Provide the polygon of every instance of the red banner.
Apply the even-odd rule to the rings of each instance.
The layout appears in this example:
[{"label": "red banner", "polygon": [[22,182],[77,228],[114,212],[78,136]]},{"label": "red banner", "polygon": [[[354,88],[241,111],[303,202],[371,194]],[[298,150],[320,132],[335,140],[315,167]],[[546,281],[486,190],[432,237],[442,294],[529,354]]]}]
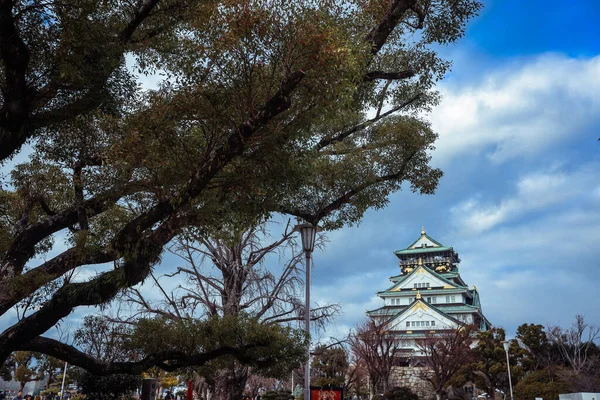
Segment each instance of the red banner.
[{"label": "red banner", "polygon": [[325,389],[325,388],[311,388],[311,395],[310,400],[343,400],[343,390],[338,388]]},{"label": "red banner", "polygon": [[187,400],[193,400],[193,399],[192,380],[188,380],[187,384],[186,399]]}]

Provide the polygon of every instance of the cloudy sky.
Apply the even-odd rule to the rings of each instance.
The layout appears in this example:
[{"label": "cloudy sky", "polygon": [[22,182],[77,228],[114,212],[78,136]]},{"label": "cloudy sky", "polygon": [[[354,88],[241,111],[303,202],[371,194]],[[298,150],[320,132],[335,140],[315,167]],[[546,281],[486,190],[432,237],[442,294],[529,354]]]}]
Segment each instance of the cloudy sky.
[{"label": "cloudy sky", "polygon": [[480,16],[469,25],[466,35],[457,45],[441,50],[454,61],[453,70],[439,86],[444,101],[430,116],[434,129],[440,134],[432,162],[446,173],[435,196],[418,196],[407,191],[394,194],[387,209],[367,213],[360,226],[329,234],[329,243],[324,253],[316,253],[313,287],[314,299],[342,303],[344,313],[323,336],[342,334],[364,318],[365,310],[380,307],[383,303],[374,293],[388,287],[388,277],[400,272],[392,250],[404,248],[417,238],[423,225],[429,235],[446,245],[453,245],[461,257],[460,274],[469,285],[476,285],[482,297],[483,311],[493,324],[504,327],[511,336],[522,322],[570,326],[576,314],[583,314],[589,322],[600,325],[600,174],[600,39],[600,3],[594,0],[578,1],[567,7],[556,1],[488,1]]},{"label": "cloudy sky", "polygon": [[[452,47],[440,49],[442,53],[454,61],[453,71],[438,85],[444,99],[429,117],[440,136],[431,162],[446,172],[435,196],[421,196],[405,191],[393,195],[386,210],[368,212],[360,225],[328,234],[328,243],[323,252],[315,252],[312,297],[317,303],[341,303],[343,313],[319,338],[342,337],[365,317],[365,311],[383,305],[375,293],[389,286],[388,278],[400,272],[393,250],[404,248],[418,237],[424,225],[428,234],[443,244],[454,246],[462,260],[460,268],[463,279],[470,285],[476,285],[481,295],[484,313],[494,325],[505,327],[510,337],[521,323],[569,326],[577,314],[583,314],[589,322],[600,325],[599,291],[600,283],[600,141],[600,1],[583,0],[567,5],[556,0],[489,0],[480,16],[469,25],[465,37]],[[166,255],[159,272],[173,269],[180,261]],[[97,311],[83,308],[71,315],[70,323],[74,325],[86,314]],[[9,313],[0,318],[0,329],[15,321],[15,313]],[[91,269],[80,274],[79,279],[86,279],[97,272]],[[147,293],[156,292],[155,288],[146,286]]]}]

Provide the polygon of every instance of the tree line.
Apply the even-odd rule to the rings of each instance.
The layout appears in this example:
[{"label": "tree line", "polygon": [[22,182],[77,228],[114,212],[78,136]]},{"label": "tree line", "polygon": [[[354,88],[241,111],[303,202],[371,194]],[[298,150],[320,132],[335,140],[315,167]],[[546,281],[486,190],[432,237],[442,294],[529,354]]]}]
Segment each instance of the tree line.
[{"label": "tree line", "polygon": [[[419,377],[439,399],[447,399],[450,388],[459,389],[458,395],[465,395],[459,390],[467,385],[476,387],[492,397],[499,391],[506,397],[510,393],[506,355],[503,343],[507,337],[504,328],[495,327],[487,331],[479,331],[475,326],[466,326],[459,329],[426,334],[424,339],[415,341],[421,354],[407,355],[404,351],[407,339],[387,331],[385,325],[379,325],[372,321],[367,321],[357,327],[354,333],[350,336],[347,348],[340,347],[334,351],[346,354],[346,372],[338,375],[337,385],[345,385],[349,392],[363,398],[373,393],[383,393],[393,389],[390,385],[390,376],[394,367],[400,365],[421,366]],[[527,323],[519,325],[514,339],[508,340],[510,369],[515,398],[521,400],[533,400],[537,397],[556,400],[559,393],[584,392],[598,392],[600,388],[600,328],[586,323],[583,316],[576,316],[575,322],[568,328]],[[327,369],[323,368],[316,371],[327,374]]]}]

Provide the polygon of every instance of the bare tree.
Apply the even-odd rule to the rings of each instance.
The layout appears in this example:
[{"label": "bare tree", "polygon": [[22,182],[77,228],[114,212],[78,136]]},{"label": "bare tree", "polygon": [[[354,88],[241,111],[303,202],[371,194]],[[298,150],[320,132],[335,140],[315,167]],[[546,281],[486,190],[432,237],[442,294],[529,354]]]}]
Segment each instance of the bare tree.
[{"label": "bare tree", "polygon": [[366,367],[363,361],[355,357],[351,362],[346,375],[345,392],[349,395],[353,395],[363,399],[363,395],[367,395],[368,379],[369,375]]},{"label": "bare tree", "polygon": [[576,320],[570,329],[564,329],[557,326],[547,327],[547,335],[550,341],[559,351],[564,363],[568,367],[559,371],[559,375],[563,381],[568,382],[571,390],[576,391],[595,391],[600,390],[600,385],[598,382],[597,377],[600,372],[600,351],[596,343],[600,338],[600,327],[587,324],[582,315],[577,315]]},{"label": "bare tree", "polygon": [[421,360],[428,369],[420,374],[420,378],[430,383],[435,391],[437,400],[442,400],[445,396],[445,390],[449,382],[460,369],[471,361],[472,357],[470,350],[474,340],[473,334],[474,328],[469,326],[438,333],[426,333],[425,338],[416,342],[417,346],[424,355]]},{"label": "bare tree", "polygon": [[[170,250],[185,262],[184,266],[179,266],[176,272],[164,277],[184,276],[186,281],[171,291],[167,291],[159,278],[152,277],[164,300],[157,302],[150,301],[137,289],[129,290],[126,299],[138,307],[138,312],[133,314],[134,318],[146,314],[154,314],[173,319],[197,319],[219,316],[235,316],[242,312],[266,324],[289,324],[304,319],[302,268],[303,252],[298,252],[294,239],[296,235],[288,221],[280,238],[271,238],[264,222],[250,228],[224,227],[219,232],[209,235],[199,229],[188,229],[175,243]],[[229,367],[215,372],[207,382],[216,399],[228,399],[242,396],[250,372],[249,368],[231,360]],[[325,305],[311,310],[311,320],[321,325],[338,313],[339,305]],[[278,254],[279,263],[283,265],[279,274],[265,265],[266,258]],[[320,245],[324,239],[320,238]]]},{"label": "bare tree", "polygon": [[582,315],[577,315],[576,320],[571,328],[565,330],[557,326],[548,328],[548,336],[557,346],[562,356],[574,373],[588,372],[597,360],[591,354],[591,349],[596,346],[594,342],[600,339],[600,328],[586,323]]},{"label": "bare tree", "polygon": [[354,334],[350,336],[350,348],[357,361],[363,364],[366,368],[368,372],[370,381],[372,387],[385,392],[388,388],[388,383],[394,359],[399,353],[401,349],[401,339],[396,336],[390,335],[386,328],[385,324],[375,322],[374,320],[369,320],[357,326]]}]

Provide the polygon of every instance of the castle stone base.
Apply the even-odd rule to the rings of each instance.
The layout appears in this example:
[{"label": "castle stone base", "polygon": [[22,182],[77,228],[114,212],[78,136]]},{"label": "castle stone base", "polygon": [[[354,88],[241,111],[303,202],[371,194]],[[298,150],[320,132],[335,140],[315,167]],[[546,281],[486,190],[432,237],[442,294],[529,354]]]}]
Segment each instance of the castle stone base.
[{"label": "castle stone base", "polygon": [[409,387],[414,393],[418,395],[420,400],[434,400],[436,397],[430,383],[419,377],[428,369],[424,367],[406,367],[394,366],[392,369],[389,382],[389,387]]}]

